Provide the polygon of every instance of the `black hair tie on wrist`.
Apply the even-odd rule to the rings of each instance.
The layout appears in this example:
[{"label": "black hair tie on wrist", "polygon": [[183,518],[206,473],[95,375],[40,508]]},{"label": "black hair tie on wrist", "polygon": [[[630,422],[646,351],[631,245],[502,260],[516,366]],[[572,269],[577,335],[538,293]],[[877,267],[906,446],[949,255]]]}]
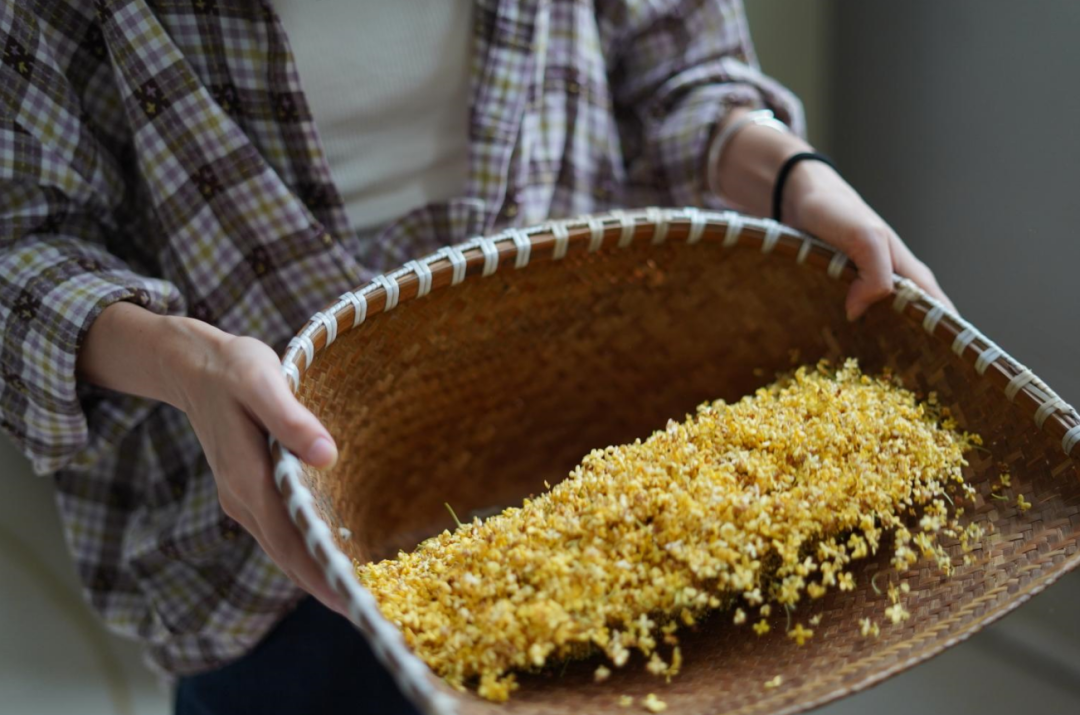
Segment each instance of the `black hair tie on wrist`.
[{"label": "black hair tie on wrist", "polygon": [[835,165],[830,158],[823,154],[815,152],[801,152],[793,155],[786,160],[779,171],[774,185],[773,196],[773,206],[772,217],[778,223],[781,219],[782,200],[784,187],[791,170],[800,162],[809,160],[818,161],[826,164],[835,170]]}]

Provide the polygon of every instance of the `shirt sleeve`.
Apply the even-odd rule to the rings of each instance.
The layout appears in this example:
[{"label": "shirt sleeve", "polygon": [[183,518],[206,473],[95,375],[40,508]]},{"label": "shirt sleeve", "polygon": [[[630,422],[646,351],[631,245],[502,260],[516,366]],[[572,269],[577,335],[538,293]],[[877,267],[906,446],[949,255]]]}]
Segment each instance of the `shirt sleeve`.
[{"label": "shirt sleeve", "polygon": [[76,357],[90,326],[103,309],[118,301],[131,301],[160,314],[182,314],[186,308],[179,289],[167,281],[139,275],[109,247],[123,244],[125,232],[116,222],[117,207],[130,200],[120,165],[84,121],[85,109],[41,37],[25,26],[9,37],[0,71],[0,218],[0,429],[16,443],[39,475],[92,463],[100,450],[113,448],[157,403],[79,385],[75,376]]},{"label": "shirt sleeve", "polygon": [[741,0],[597,0],[597,19],[627,159],[627,170],[631,181],[664,184],[674,205],[721,207],[720,201],[706,189],[706,152],[714,130],[733,107],[769,108],[797,134],[805,134],[802,105],[790,91],[761,72],[754,53]]}]

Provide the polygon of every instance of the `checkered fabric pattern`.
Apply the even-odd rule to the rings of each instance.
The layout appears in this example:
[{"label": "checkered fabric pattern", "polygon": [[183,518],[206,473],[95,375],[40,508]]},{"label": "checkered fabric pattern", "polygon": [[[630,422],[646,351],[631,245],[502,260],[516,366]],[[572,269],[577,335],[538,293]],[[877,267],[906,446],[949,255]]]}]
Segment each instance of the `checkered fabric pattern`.
[{"label": "checkered fabric pattern", "polygon": [[790,94],[756,69],[740,1],[728,0],[480,0],[474,6],[469,175],[461,197],[416,209],[372,235],[359,235],[350,227],[330,174],[283,29],[269,0],[40,0],[0,4],[0,426],[42,473],[54,476],[65,531],[88,600],[112,629],[146,643],[150,662],[163,673],[191,673],[220,665],[245,653],[301,596],[247,534],[220,511],[212,474],[185,416],[171,407],[78,384],[74,372],[78,348],[94,318],[113,301],[131,301],[157,313],[193,316],[233,333],[256,336],[279,349],[313,311],[376,273],[444,245],[501,228],[614,208],[647,205],[713,205],[703,191],[705,147],[714,128],[732,106],[767,106],[801,132],[800,106]]}]

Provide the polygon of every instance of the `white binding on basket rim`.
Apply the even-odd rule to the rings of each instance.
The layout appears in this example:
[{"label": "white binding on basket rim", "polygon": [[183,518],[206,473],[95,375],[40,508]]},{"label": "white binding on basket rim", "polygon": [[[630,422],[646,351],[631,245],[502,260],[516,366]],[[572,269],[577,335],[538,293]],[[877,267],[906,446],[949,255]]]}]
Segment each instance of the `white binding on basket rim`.
[{"label": "white binding on basket rim", "polygon": [[287,352],[292,351],[297,349],[302,350],[305,356],[305,369],[309,368],[313,363],[315,350],[314,345],[311,339],[308,335],[302,333],[293,337],[289,342],[287,348]]},{"label": "white binding on basket rim", "polygon": [[403,267],[416,275],[418,281],[417,298],[425,296],[430,292],[432,285],[432,272],[429,265],[426,261],[410,260]]},{"label": "white binding on basket rim", "polygon": [[569,243],[569,231],[565,222],[556,222],[551,225],[551,232],[555,241],[552,258],[558,260],[565,257]]},{"label": "white binding on basket rim", "polygon": [[1062,447],[1066,454],[1071,456],[1071,453],[1076,444],[1080,442],[1080,424],[1077,424],[1067,431],[1062,440]]},{"label": "white binding on basket rim", "polygon": [[837,252],[832,256],[827,269],[827,273],[830,278],[837,279],[841,276],[843,270],[848,260],[847,255]]},{"label": "white binding on basket rim", "polygon": [[802,240],[796,259],[796,263],[800,265],[804,264],[810,252],[814,242],[809,236],[805,236]]},{"label": "white binding on basket rim", "polygon": [[692,208],[687,209],[691,224],[689,233],[687,239],[687,244],[695,244],[700,240],[704,232],[706,224],[706,217],[700,210]]},{"label": "white binding on basket rim", "polygon": [[282,368],[283,373],[289,385],[292,392],[294,393],[298,390],[300,380],[299,369],[294,362],[290,361],[283,363]]},{"label": "white binding on basket rim", "polygon": [[962,356],[964,351],[980,333],[971,326],[967,326],[957,335],[952,344],[952,351],[958,356]]},{"label": "white binding on basket rim", "polygon": [[620,209],[615,209],[610,212],[610,216],[618,221],[620,228],[619,238],[616,244],[618,248],[625,248],[632,244],[636,222],[633,216]]},{"label": "white binding on basket rim", "polygon": [[355,579],[349,559],[337,547],[330,529],[314,509],[314,497],[302,481],[302,467],[299,460],[287,449],[278,443],[279,457],[274,469],[274,480],[280,492],[288,491],[290,495],[286,504],[291,519],[299,526],[299,516],[302,515],[306,528],[303,538],[310,554],[317,559],[320,550],[326,559],[324,574],[331,587],[346,600],[350,618],[372,641],[372,645],[401,688],[408,693],[413,701],[435,715],[456,715],[457,707],[453,699],[436,689],[428,677],[429,669],[405,644],[402,634],[382,617],[372,596]]},{"label": "white binding on basket rim", "polygon": [[1010,402],[1015,401],[1016,394],[1025,386],[1035,380],[1035,375],[1029,368],[1023,367],[1021,371],[1011,378],[1005,389],[1005,393]]},{"label": "white binding on basket rim", "polygon": [[1056,411],[1063,408],[1067,410],[1070,409],[1067,403],[1060,397],[1055,395],[1044,401],[1037,409],[1035,415],[1035,421],[1037,426],[1041,429],[1048,417]]},{"label": "white binding on basket rim", "polygon": [[669,226],[669,215],[667,211],[656,207],[649,207],[646,211],[645,220],[652,223],[654,228],[651,243],[655,245],[663,244],[666,239]]},{"label": "white binding on basket rim", "polygon": [[925,331],[932,334],[936,328],[941,319],[945,314],[945,310],[943,306],[935,302],[935,303],[925,315],[922,325]]},{"label": "white binding on basket rim", "polygon": [[898,312],[902,312],[906,307],[909,302],[922,296],[922,292],[918,288],[913,282],[906,278],[901,278],[897,283],[896,295],[893,302],[893,309]]},{"label": "white binding on basket rim", "polygon": [[467,262],[461,249],[457,246],[444,246],[439,252],[441,256],[450,262],[452,269],[451,285],[456,285],[462,282],[465,277],[467,266]]},{"label": "white binding on basket rim", "polygon": [[[331,345],[336,339],[338,330],[337,319],[335,314],[319,311],[313,316],[312,321],[317,325],[322,325],[326,332],[326,346]],[[308,365],[310,368],[310,360]]]},{"label": "white binding on basket rim", "polygon": [[281,457],[274,470],[274,477],[275,483],[279,490],[282,491],[282,482],[288,472],[292,471],[294,472],[300,469],[299,461],[292,453],[281,447]]},{"label": "white binding on basket rim", "polygon": [[[461,245],[446,246],[430,256],[409,263],[398,271],[377,276],[366,286],[342,295],[333,308],[318,312],[290,343],[283,358],[282,372],[295,393],[302,379],[296,360],[303,351],[307,370],[317,354],[311,337],[320,324],[327,330],[327,346],[337,337],[337,315],[352,306],[354,328],[367,320],[369,293],[382,287],[387,297],[382,311],[387,312],[397,305],[400,293],[397,278],[412,271],[419,280],[418,296],[431,290],[431,263],[445,258],[452,269],[451,286],[464,281],[467,265],[465,250],[476,249],[484,256],[484,276],[491,275],[498,267],[498,242],[511,241],[517,249],[516,268],[528,265],[533,236],[554,237],[553,260],[563,259],[568,251],[570,226],[590,228],[589,247],[593,251],[603,242],[604,220],[618,221],[621,228],[619,246],[631,241],[639,220],[653,224],[652,245],[664,243],[671,221],[689,222],[688,243],[700,241],[708,224],[724,229],[723,248],[735,246],[745,226],[763,231],[762,253],[770,253],[782,236],[800,241],[796,261],[803,265],[815,244],[833,250],[811,237],[768,220],[748,217],[732,212],[717,213],[693,209],[650,209],[626,211],[568,221],[552,221],[532,229],[509,229],[492,239],[479,237]],[[397,684],[422,708],[435,715],[456,714],[456,702],[433,685],[428,667],[406,647],[401,633],[382,617],[372,595],[355,580],[349,560],[338,548],[332,532],[315,510],[312,494],[303,483],[303,466],[291,452],[271,437],[267,444],[280,450],[273,474],[278,489],[291,495],[286,506],[295,522],[301,513],[307,526],[304,536],[308,550],[314,555],[321,551],[326,558],[325,575],[332,587],[347,600],[349,617],[368,637],[381,660],[388,665]],[[1071,414],[1078,419],[1074,409],[1030,371],[960,317],[948,311],[907,279],[897,279],[893,307],[900,312],[913,300],[929,306],[921,326],[931,334],[946,316],[959,332],[951,345],[952,351],[960,357],[976,339],[982,346],[974,365],[979,374],[1002,358],[1016,371],[1004,391],[1010,401],[1027,388],[1039,403],[1033,420],[1040,429],[1052,414]],[[1080,443],[1080,423],[1067,429],[1060,444],[1067,455]],[[842,253],[834,252],[826,272],[831,278],[839,278],[848,260]]]},{"label": "white binding on basket rim", "polygon": [[782,226],[775,221],[769,220],[764,238],[762,242],[761,252],[767,254],[771,252],[775,247],[782,232]]},{"label": "white binding on basket rim", "polygon": [[381,274],[374,277],[371,281],[376,285],[383,288],[386,296],[383,311],[387,312],[393,309],[398,303],[400,289],[396,279],[388,277],[386,274]]},{"label": "white binding on basket rim", "polygon": [[517,254],[515,260],[515,268],[520,269],[526,266],[530,259],[532,242],[526,233],[516,228],[511,228],[505,232],[512,240],[517,250]]},{"label": "white binding on basket rim", "polygon": [[602,247],[605,231],[604,222],[602,218],[594,216],[590,216],[587,220],[587,225],[590,231],[590,240],[587,248],[588,252],[596,252]]},{"label": "white binding on basket rim", "polygon": [[480,248],[484,258],[484,266],[482,272],[482,277],[487,277],[495,273],[499,264],[499,252],[494,240],[486,237],[479,236],[471,240],[470,244]]},{"label": "white binding on basket rim", "polygon": [[314,498],[309,489],[301,483],[295,484],[287,503],[287,508],[291,518],[295,522],[297,517],[297,513],[302,505],[311,504]]},{"label": "white binding on basket rim", "polygon": [[364,294],[354,291],[349,291],[341,296],[339,300],[347,301],[353,308],[354,313],[353,328],[357,327],[366,320],[367,312],[367,301]]},{"label": "white binding on basket rim", "polygon": [[725,248],[729,248],[734,247],[737,243],[744,225],[744,218],[738,214],[733,214],[728,219],[724,239],[722,245]]},{"label": "white binding on basket rim", "polygon": [[1005,353],[996,345],[991,342],[980,354],[976,360],[975,369],[981,375],[985,374],[986,369]]}]

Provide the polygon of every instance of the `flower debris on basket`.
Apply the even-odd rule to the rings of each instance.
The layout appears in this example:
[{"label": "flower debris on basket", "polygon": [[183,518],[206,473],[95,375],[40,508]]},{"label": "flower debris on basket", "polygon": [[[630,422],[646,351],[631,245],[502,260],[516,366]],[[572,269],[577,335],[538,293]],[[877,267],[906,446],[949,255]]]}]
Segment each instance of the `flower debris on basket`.
[{"label": "flower debris on basket", "polygon": [[[954,565],[939,540],[939,533],[959,540],[966,554],[984,533],[976,524],[960,527],[961,499],[975,494],[962,477],[965,450],[981,444],[979,436],[963,432],[934,404],[921,402],[892,376],[868,377],[849,359],[837,370],[824,361],[801,368],[731,405],[721,401],[701,404],[696,413],[641,441],[592,451],[561,484],[483,521],[477,519],[424,541],[416,550],[378,563],[355,566],[358,579],[373,593],[384,616],[402,630],[407,644],[438,674],[457,689],[475,685],[481,697],[504,702],[517,686],[516,673],[599,652],[616,668],[625,665],[633,649],[643,653],[649,673],[671,679],[683,665],[677,632],[713,610],[738,606],[733,621],[752,624],[758,637],[767,633],[771,602],[791,610],[803,599],[813,600],[833,589],[850,592],[857,585],[849,564],[886,548],[894,568],[902,572],[924,557],[950,575]],[[896,624],[909,617],[892,585],[885,620]],[[798,622],[784,630],[796,647],[813,639],[815,631]],[[865,636],[877,635],[878,626],[867,621],[859,627]],[[607,678],[607,667],[597,671],[597,681]]]}]

